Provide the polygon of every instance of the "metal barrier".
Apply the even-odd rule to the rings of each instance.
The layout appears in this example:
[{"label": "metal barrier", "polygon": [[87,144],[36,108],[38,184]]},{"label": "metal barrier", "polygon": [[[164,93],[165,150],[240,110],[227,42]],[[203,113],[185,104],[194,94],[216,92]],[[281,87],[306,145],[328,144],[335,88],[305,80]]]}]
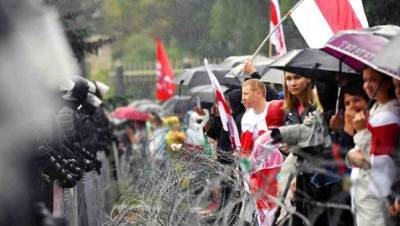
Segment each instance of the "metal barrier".
[{"label": "metal barrier", "polygon": [[63,217],[67,220],[68,226],[99,226],[104,225],[113,205],[117,198],[117,181],[113,178],[109,160],[106,156],[104,152],[98,152],[97,157],[102,163],[100,174],[94,171],[87,173],[82,180],[78,182],[74,188],[66,189],[61,188],[55,182],[53,186],[53,215],[57,217]]}]

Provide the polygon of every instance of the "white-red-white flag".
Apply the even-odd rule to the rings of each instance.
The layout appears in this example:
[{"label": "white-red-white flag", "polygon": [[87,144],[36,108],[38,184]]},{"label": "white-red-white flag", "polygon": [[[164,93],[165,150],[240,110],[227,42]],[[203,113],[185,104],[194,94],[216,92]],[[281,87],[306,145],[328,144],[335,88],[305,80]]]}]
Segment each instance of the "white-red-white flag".
[{"label": "white-red-white flag", "polygon": [[170,63],[162,42],[157,38],[156,41],[156,69],[157,73],[156,92],[156,96],[157,100],[162,101],[163,101],[167,100],[173,96],[174,96],[176,90],[176,86],[173,81],[174,77],[174,73],[172,67]]},{"label": "white-red-white flag", "polygon": [[293,20],[309,47],[314,48],[322,48],[328,40],[337,32],[343,30],[364,28],[368,28],[368,22],[363,7],[362,0],[305,0],[290,14]]},{"label": "white-red-white flag", "polygon": [[[275,55],[280,56],[285,55],[286,51],[286,47],[282,24],[281,24],[270,37],[270,41],[274,46],[277,54]],[[270,31],[280,23],[281,19],[280,9],[279,2],[278,0],[270,0]]]},{"label": "white-red-white flag", "polygon": [[[371,169],[370,170],[371,182],[368,189],[370,193],[377,197],[386,197],[390,194],[392,185],[396,181],[397,169],[395,162],[392,157],[393,157],[398,149],[396,149],[400,140],[399,136],[400,130],[400,121],[399,106],[394,99],[386,104],[386,109],[373,113],[368,122],[368,129],[372,135],[370,154]],[[392,108],[391,111],[385,110]]]},{"label": "white-red-white flag", "polygon": [[231,144],[234,145],[234,149],[240,147],[240,140],[238,130],[232,115],[232,111],[225,98],[221,87],[216,77],[210,69],[209,66],[207,59],[204,59],[204,63],[210,79],[212,87],[214,91],[216,98],[216,104],[218,108],[219,113],[222,124],[225,131],[229,131],[230,135]]}]

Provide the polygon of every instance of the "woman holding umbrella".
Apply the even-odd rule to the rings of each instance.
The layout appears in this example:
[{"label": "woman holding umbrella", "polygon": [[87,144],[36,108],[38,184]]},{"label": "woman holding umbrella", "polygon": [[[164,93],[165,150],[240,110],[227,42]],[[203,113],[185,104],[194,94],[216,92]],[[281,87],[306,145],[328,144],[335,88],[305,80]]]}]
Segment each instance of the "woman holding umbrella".
[{"label": "woman holding umbrella", "polygon": [[391,192],[391,188],[398,176],[398,172],[396,172],[396,165],[394,161],[399,154],[395,152],[399,145],[400,123],[400,105],[395,97],[394,86],[390,77],[383,74],[369,67],[363,70],[363,78],[364,82],[363,87],[369,97],[376,102],[368,112],[361,112],[356,115],[353,121],[353,127],[357,131],[354,137],[355,147],[347,154],[347,160],[353,166],[352,176],[354,187],[354,193],[353,197],[356,216],[357,225],[392,225],[391,220],[388,216],[387,205],[387,198],[390,198]]}]

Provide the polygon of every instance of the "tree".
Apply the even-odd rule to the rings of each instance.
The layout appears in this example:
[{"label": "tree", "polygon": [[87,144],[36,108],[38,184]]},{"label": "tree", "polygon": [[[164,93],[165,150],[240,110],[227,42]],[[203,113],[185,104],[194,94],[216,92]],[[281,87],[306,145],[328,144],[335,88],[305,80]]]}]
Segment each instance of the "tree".
[{"label": "tree", "polygon": [[257,1],[225,0],[222,0],[215,2],[212,9],[210,23],[210,38],[212,42],[213,48],[212,54],[217,56],[238,55],[243,55],[244,53],[251,54],[262,40],[268,29],[267,20],[262,16],[260,16],[258,8],[259,5]]},{"label": "tree", "polygon": [[100,26],[95,26],[95,22],[99,22],[99,17],[101,13],[101,1],[97,0],[45,0],[46,4],[56,7],[60,15],[60,19],[69,43],[78,62],[80,63],[83,75],[85,75],[84,61],[85,53],[96,54],[99,47],[102,45],[111,41],[111,39],[101,39],[94,41],[88,41],[87,39],[95,33],[95,28]]},{"label": "tree", "polygon": [[400,1],[396,0],[391,0],[379,1],[379,3],[375,0],[364,0],[364,6],[368,21],[370,26],[382,25],[387,24],[392,24],[399,25],[400,23]]}]

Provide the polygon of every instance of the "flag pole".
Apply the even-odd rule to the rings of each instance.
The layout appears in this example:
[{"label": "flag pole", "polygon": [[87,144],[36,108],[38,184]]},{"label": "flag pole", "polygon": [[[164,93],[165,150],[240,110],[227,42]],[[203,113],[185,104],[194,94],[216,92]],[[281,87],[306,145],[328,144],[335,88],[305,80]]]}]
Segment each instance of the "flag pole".
[{"label": "flag pole", "polygon": [[294,6],[282,17],[280,21],[270,32],[262,42],[256,50],[250,59],[250,62],[252,62],[255,57],[260,51],[270,37],[278,28],[291,14],[304,0],[301,0],[297,2],[295,6]]},{"label": "flag pole", "polygon": [[[304,0],[300,0],[282,17],[280,21],[270,32],[261,43],[253,54],[249,60],[249,62],[252,62],[257,54],[258,54],[265,44],[269,39],[270,37],[278,28],[291,14]],[[244,73],[242,69],[241,76],[239,77],[243,77],[244,75]]]},{"label": "flag pole", "polygon": [[268,47],[269,47],[268,50],[268,57],[270,57],[271,59],[272,55],[272,44],[270,40]]}]

